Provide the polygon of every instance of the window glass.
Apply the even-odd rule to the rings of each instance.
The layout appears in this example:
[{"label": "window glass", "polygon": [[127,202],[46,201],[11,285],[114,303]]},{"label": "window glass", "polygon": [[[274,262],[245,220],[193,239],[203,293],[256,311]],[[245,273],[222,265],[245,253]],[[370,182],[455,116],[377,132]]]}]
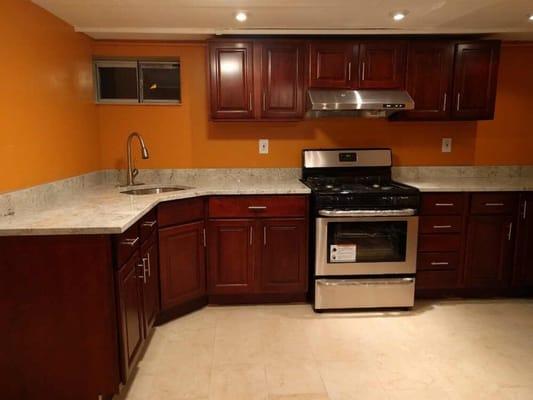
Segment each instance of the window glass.
[{"label": "window glass", "polygon": [[103,101],[108,100],[138,100],[138,85],[137,62],[97,62],[98,99]]},{"label": "window glass", "polygon": [[140,64],[142,91],[142,102],[180,102],[181,98],[180,77],[180,68],[178,63],[172,62],[141,62]]}]

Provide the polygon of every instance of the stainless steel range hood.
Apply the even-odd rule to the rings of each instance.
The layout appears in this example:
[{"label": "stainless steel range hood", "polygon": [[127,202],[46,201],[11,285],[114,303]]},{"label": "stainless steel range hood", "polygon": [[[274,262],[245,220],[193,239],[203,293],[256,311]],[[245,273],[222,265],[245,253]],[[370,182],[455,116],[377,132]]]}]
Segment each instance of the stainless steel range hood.
[{"label": "stainless steel range hood", "polygon": [[307,118],[311,118],[334,117],[338,116],[345,117],[356,117],[379,118],[387,117],[395,112],[414,109],[414,101],[406,91],[396,90],[339,90],[309,89],[308,94]]}]

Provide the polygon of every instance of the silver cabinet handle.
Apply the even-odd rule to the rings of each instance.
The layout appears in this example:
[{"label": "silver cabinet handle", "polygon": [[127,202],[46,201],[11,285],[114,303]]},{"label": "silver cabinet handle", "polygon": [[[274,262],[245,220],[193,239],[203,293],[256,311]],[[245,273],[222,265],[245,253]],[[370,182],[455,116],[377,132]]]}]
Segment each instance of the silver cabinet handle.
[{"label": "silver cabinet handle", "polygon": [[264,246],[268,245],[267,244],[267,231],[266,226],[263,227],[264,241]]},{"label": "silver cabinet handle", "polygon": [[451,229],[452,227],[452,225],[435,225],[434,224],[433,229]]},{"label": "silver cabinet handle", "polygon": [[262,100],[263,111],[266,111],[266,93],[264,92],[263,91]]},{"label": "silver cabinet handle", "polygon": [[527,217],[527,200],[524,200],[522,216],[525,221]]},{"label": "silver cabinet handle", "polygon": [[204,249],[207,245],[206,238],[206,230],[207,229],[203,228],[203,241]]},{"label": "silver cabinet handle", "polygon": [[443,107],[443,111],[446,111],[447,107],[447,93],[444,93]]},{"label": "silver cabinet handle", "polygon": [[150,253],[147,253],[147,258],[146,256],[147,263],[147,267],[148,277],[151,277],[151,264]]},{"label": "silver cabinet handle", "polygon": [[251,112],[252,108],[252,92],[250,92],[249,95],[249,109]]},{"label": "silver cabinet handle", "polygon": [[267,206],[248,206],[248,209],[251,210],[263,210],[267,209]]},{"label": "silver cabinet handle", "polygon": [[131,247],[135,246],[135,244],[139,241],[139,237],[135,237],[137,238],[129,238],[125,239],[122,241],[121,242],[122,245],[126,245]]},{"label": "silver cabinet handle", "polygon": [[138,267],[142,268],[142,275],[138,276],[138,278],[143,280],[144,284],[146,284],[146,273],[145,264],[145,260],[143,257],[142,262],[142,264],[137,264],[137,268]]},{"label": "silver cabinet handle", "polygon": [[488,207],[501,207],[505,205],[504,203],[485,203],[485,206]]},{"label": "silver cabinet handle", "polygon": [[460,111],[460,105],[461,95],[459,92],[457,95],[457,111]]},{"label": "silver cabinet handle", "polygon": [[348,62],[348,81],[351,81],[352,77],[352,62]]},{"label": "silver cabinet handle", "polygon": [[146,221],[142,223],[142,226],[145,227],[150,227],[150,228],[156,225],[157,223],[157,221],[155,220],[153,221]]},{"label": "silver cabinet handle", "polygon": [[511,221],[509,224],[508,236],[507,234],[508,241],[511,241],[512,235],[512,230],[513,224]]},{"label": "silver cabinet handle", "polygon": [[363,60],[362,65],[362,76],[361,80],[364,81],[365,79],[365,72],[366,68],[366,64]]},{"label": "silver cabinet handle", "polygon": [[456,205],[453,203],[435,203],[435,206],[440,207],[452,207]]},{"label": "silver cabinet handle", "polygon": [[250,226],[250,230],[249,241],[250,247],[253,243],[253,228],[254,227]]},{"label": "silver cabinet handle", "polygon": [[445,265],[449,265],[449,262],[431,262],[431,265],[434,266]]}]

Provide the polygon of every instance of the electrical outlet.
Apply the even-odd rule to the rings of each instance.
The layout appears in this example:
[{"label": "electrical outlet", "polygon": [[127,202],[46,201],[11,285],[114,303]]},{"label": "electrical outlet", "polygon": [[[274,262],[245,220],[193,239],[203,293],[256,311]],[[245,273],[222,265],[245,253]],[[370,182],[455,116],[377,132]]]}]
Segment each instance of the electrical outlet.
[{"label": "electrical outlet", "polygon": [[443,138],[442,141],[442,152],[444,153],[448,153],[452,151],[452,139],[450,138]]},{"label": "electrical outlet", "polygon": [[262,154],[268,154],[269,152],[269,140],[267,139],[260,139],[259,142],[259,153]]}]

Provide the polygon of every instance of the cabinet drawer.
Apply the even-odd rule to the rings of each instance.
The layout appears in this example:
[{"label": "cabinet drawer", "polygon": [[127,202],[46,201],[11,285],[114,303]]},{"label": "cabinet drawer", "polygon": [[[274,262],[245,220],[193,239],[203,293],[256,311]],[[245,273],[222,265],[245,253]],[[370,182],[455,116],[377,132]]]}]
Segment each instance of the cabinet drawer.
[{"label": "cabinet drawer", "polygon": [[462,216],[422,216],[419,220],[419,233],[457,233],[461,232],[462,228]]},{"label": "cabinet drawer", "polygon": [[460,251],[461,247],[461,234],[419,234],[418,252],[449,252]]},{"label": "cabinet drawer", "polygon": [[213,197],[209,199],[209,217],[216,218],[269,217],[304,217],[307,212],[307,200],[305,196],[226,196],[222,197]]},{"label": "cabinet drawer", "polygon": [[161,203],[158,207],[157,214],[157,220],[160,227],[183,224],[186,223],[204,219],[205,215],[204,198],[194,198],[192,199],[187,199]]},{"label": "cabinet drawer", "polygon": [[452,289],[458,286],[458,270],[443,270],[441,271],[421,271],[417,272],[416,279],[416,289]]},{"label": "cabinet drawer", "polygon": [[429,252],[427,253],[419,253],[417,261],[417,270],[454,270],[458,268],[459,264],[459,252],[446,252],[442,253],[436,252]]},{"label": "cabinet drawer", "polygon": [[421,215],[460,215],[464,212],[465,196],[461,193],[432,193],[422,195]]},{"label": "cabinet drawer", "polygon": [[144,216],[143,216],[139,222],[139,226],[140,236],[141,242],[143,242],[149,238],[151,234],[157,227],[157,214],[155,208],[148,213]]},{"label": "cabinet drawer", "polygon": [[517,205],[517,196],[513,193],[472,193],[470,213],[475,214],[493,215],[504,214],[508,215],[514,213]]},{"label": "cabinet drawer", "polygon": [[135,224],[127,230],[127,231],[120,235],[116,235],[113,239],[114,243],[116,266],[121,267],[139,247],[141,242],[140,238],[139,229],[139,225]]}]

